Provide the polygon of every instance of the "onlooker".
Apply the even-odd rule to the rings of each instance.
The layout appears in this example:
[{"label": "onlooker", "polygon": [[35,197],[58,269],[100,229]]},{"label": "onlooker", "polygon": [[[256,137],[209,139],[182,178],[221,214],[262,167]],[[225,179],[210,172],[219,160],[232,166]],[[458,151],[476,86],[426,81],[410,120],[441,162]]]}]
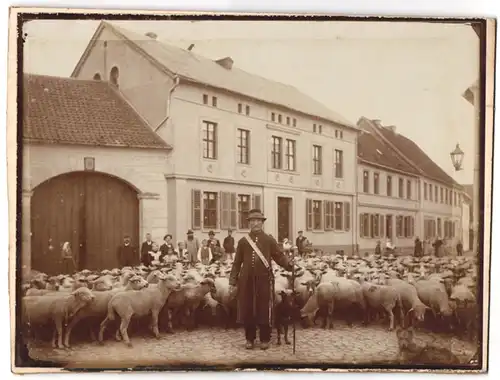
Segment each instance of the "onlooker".
[{"label": "onlooker", "polygon": [[188,252],[187,258],[188,260],[191,264],[195,264],[198,260],[198,253],[200,246],[198,239],[195,238],[192,230],[188,230],[187,235],[187,239],[185,243],[185,246]]},{"label": "onlooker", "polygon": [[202,245],[199,249],[198,254],[198,258],[199,256],[202,263],[202,264],[207,265],[211,262],[212,258],[212,252],[207,239],[203,239],[202,241]]},{"label": "onlooker", "polygon": [[226,258],[231,258],[232,260],[234,259],[235,249],[235,244],[234,237],[232,237],[232,231],[230,228],[228,231],[228,235],[224,238],[223,245],[224,250],[226,254]]},{"label": "onlooker", "polygon": [[423,255],[423,250],[422,241],[418,238],[420,237],[416,237],[415,241],[414,254],[415,257],[422,257]]},{"label": "onlooker", "polygon": [[456,247],[457,255],[458,256],[462,256],[463,254],[463,245],[461,241],[459,240],[457,243]]},{"label": "onlooker", "polygon": [[215,242],[215,245],[220,248],[221,246],[220,242],[216,237],[215,239],[215,235],[214,231],[209,231],[209,242],[210,246],[212,245],[212,241]]},{"label": "onlooker", "polygon": [[172,235],[170,234],[166,234],[164,237],[164,244],[161,245],[160,248],[161,253],[160,258],[161,262],[167,256],[169,248],[170,248],[173,250],[174,250],[174,246],[172,242]]},{"label": "onlooker", "polygon": [[303,235],[303,231],[301,230],[299,231],[298,232],[298,236],[296,240],[296,245],[298,252],[300,256],[304,256],[306,248],[308,242],[306,237],[304,236]]},{"label": "onlooker", "polygon": [[145,263],[149,260],[149,252],[152,251],[152,245],[153,243],[152,238],[150,233],[146,233],[146,240],[142,243],[141,248],[141,261],[144,265],[148,266],[149,265]]},{"label": "onlooker", "polygon": [[123,267],[128,266],[135,266],[139,258],[137,250],[131,243],[131,238],[127,234],[124,238],[123,245],[119,246],[117,250],[117,258],[119,265]]}]

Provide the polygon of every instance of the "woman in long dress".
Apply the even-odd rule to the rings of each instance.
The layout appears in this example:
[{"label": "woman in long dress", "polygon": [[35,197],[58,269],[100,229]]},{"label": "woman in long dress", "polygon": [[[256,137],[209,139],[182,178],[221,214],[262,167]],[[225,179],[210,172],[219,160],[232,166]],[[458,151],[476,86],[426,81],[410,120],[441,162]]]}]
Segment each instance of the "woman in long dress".
[{"label": "woman in long dress", "polygon": [[62,272],[66,274],[72,274],[76,272],[76,263],[75,263],[70,244],[69,242],[65,242],[62,246],[61,255],[62,268]]}]

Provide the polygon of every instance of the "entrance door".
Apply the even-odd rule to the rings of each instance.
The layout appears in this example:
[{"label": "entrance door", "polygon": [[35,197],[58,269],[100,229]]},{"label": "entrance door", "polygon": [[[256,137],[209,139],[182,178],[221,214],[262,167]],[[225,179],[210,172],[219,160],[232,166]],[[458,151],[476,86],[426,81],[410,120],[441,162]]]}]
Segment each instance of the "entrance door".
[{"label": "entrance door", "polygon": [[39,185],[34,191],[31,204],[32,268],[41,271],[52,274],[61,273],[62,269],[60,259],[62,246],[67,240],[71,245],[73,254],[78,269],[100,270],[120,266],[116,257],[117,247],[122,243],[124,234],[129,234],[134,244],[138,245],[139,225],[139,205],[136,191],[125,183],[115,178],[95,172],[75,172],[53,178]]},{"label": "entrance door", "polygon": [[286,238],[291,239],[292,235],[292,230],[291,232],[292,224],[292,199],[284,197],[278,197],[278,204],[277,208],[278,220],[278,242],[282,242]]},{"label": "entrance door", "polygon": [[391,215],[386,215],[386,237],[392,241],[393,241],[393,216]]}]

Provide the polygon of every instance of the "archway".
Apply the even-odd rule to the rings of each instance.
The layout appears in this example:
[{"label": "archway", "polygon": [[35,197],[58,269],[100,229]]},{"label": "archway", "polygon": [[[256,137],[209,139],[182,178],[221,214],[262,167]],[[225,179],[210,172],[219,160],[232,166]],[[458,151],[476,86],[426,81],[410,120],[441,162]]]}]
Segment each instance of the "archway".
[{"label": "archway", "polygon": [[31,246],[32,250],[31,259],[33,269],[53,274],[62,273],[61,256],[61,246],[66,241],[70,242],[77,268],[95,270],[109,269],[120,266],[116,256],[117,247],[122,243],[124,234],[129,234],[134,244],[139,245],[139,203],[136,190],[122,180],[102,173],[92,172],[72,172],[49,179],[34,189],[31,205]]}]

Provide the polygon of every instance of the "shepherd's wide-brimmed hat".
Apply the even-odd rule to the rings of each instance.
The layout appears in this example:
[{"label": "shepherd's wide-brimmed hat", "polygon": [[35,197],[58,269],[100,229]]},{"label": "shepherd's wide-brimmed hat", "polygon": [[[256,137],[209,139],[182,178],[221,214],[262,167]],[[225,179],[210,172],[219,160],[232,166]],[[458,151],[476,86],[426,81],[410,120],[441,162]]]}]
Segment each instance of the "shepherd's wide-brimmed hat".
[{"label": "shepherd's wide-brimmed hat", "polygon": [[260,209],[253,209],[249,211],[249,216],[248,214],[247,220],[258,219],[264,221],[268,219],[263,215],[263,214]]}]

